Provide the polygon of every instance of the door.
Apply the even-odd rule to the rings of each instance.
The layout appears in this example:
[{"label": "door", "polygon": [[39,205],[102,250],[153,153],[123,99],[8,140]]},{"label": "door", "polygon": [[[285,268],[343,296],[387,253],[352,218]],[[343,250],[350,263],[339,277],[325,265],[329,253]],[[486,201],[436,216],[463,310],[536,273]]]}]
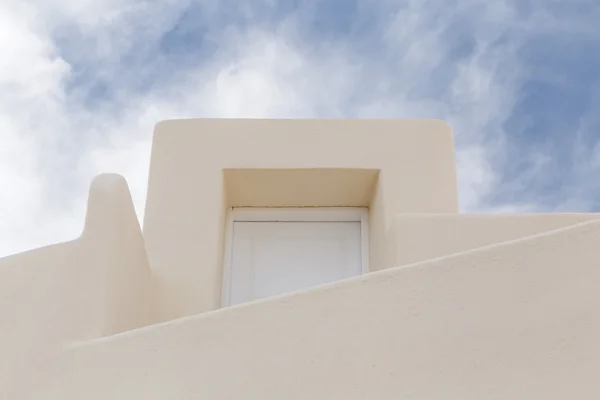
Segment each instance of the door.
[{"label": "door", "polygon": [[231,226],[230,239],[229,275],[225,280],[224,285],[225,304],[233,305],[257,299],[278,295],[319,285],[358,275],[363,272],[365,258],[363,241],[366,228],[363,224],[364,213],[337,209],[318,212],[314,210],[298,210],[294,212],[277,210],[261,211],[257,214],[251,215],[253,210],[245,210],[243,214],[235,213]]}]

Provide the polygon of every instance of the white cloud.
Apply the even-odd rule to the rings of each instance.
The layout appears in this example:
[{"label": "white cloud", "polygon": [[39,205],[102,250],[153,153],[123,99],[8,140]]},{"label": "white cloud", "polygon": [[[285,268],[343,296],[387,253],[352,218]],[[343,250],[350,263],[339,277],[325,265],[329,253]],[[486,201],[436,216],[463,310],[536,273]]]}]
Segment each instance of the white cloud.
[{"label": "white cloud", "polygon": [[89,183],[93,176],[101,172],[119,172],[126,175],[134,192],[138,211],[143,210],[143,194],[145,189],[149,151],[149,139],[154,123],[170,113],[158,110],[150,104],[154,99],[138,98],[135,93],[121,92],[128,104],[142,103],[145,107],[129,107],[117,116],[113,107],[101,105],[89,110],[81,104],[69,102],[67,84],[73,67],[61,57],[54,33],[63,26],[76,27],[72,35],[91,38],[92,49],[80,48],[75,50],[90,57],[81,61],[109,81],[116,79],[111,69],[120,59],[144,34],[148,40],[167,31],[182,9],[185,3],[163,4],[163,8],[150,9],[148,2],[114,0],[74,2],[66,0],[57,2],[37,1],[21,2],[8,0],[0,4],[0,256],[76,237],[82,229]]},{"label": "white cloud", "polygon": [[43,161],[42,154],[48,142],[55,139],[55,133],[48,126],[61,127],[64,115],[59,111],[63,100],[62,82],[69,71],[69,66],[57,56],[53,45],[37,22],[34,8],[21,3],[4,2],[0,7],[0,254],[5,254],[45,243],[47,238],[38,224],[48,210],[43,197],[44,188]]}]

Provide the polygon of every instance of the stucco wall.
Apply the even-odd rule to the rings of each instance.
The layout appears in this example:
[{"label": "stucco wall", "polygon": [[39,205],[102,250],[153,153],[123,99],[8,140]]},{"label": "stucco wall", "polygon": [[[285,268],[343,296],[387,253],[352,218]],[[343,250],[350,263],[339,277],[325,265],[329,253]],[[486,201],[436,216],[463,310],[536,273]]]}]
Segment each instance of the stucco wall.
[{"label": "stucco wall", "polygon": [[174,321],[75,346],[56,361],[30,393],[38,399],[239,399],[422,399],[591,399],[600,396],[598,373],[600,366],[600,295],[597,288],[600,281],[600,222],[593,221],[519,240],[513,241],[403,267],[394,268],[294,294],[259,301]]},{"label": "stucco wall", "polygon": [[150,262],[157,285],[161,321],[220,308],[225,217],[227,208],[233,206],[368,206],[370,210],[370,266],[373,271],[384,266],[383,251],[385,235],[392,217],[399,213],[454,213],[458,211],[453,140],[451,128],[443,122],[432,120],[228,120],[195,119],[187,120],[163,121],[157,125],[154,136],[144,226],[144,231]]},{"label": "stucco wall", "polygon": [[42,248],[0,259],[0,398],[17,398],[12,391],[16,384],[34,384],[32,370],[47,368],[45,357],[61,350],[65,345],[113,334],[150,324],[150,274],[140,229],[126,183],[123,178],[113,175],[101,175],[91,185],[85,226],[81,237],[73,241]]},{"label": "stucco wall", "polygon": [[85,246],[82,255],[88,268],[93,263],[99,271],[103,271],[104,281],[102,296],[106,332],[112,334],[147,325],[154,321],[154,289],[143,236],[133,204],[128,186],[124,178],[115,174],[104,174],[95,179],[91,185],[85,224],[81,239]]},{"label": "stucco wall", "polygon": [[388,239],[390,243],[387,249],[392,251],[388,255],[387,266],[391,267],[448,255],[488,245],[521,238],[564,227],[600,218],[600,214],[557,213],[553,214],[488,215],[476,215],[472,214],[460,215],[455,214],[437,215],[399,215],[394,218]]}]

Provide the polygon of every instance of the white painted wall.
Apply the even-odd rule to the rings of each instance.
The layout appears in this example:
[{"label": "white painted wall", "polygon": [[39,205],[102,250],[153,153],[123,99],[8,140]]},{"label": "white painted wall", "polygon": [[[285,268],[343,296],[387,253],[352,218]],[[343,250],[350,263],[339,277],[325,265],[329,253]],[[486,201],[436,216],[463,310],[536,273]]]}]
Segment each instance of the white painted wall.
[{"label": "white painted wall", "polygon": [[[0,259],[0,399],[194,399],[255,398],[259,399],[522,398],[538,399],[597,398],[600,394],[597,372],[600,366],[600,297],[597,286],[600,279],[600,222],[595,214],[504,216],[458,216],[452,138],[449,127],[437,121],[192,121],[165,122],[158,127],[153,156],[146,221],[147,241],[143,239],[124,178],[104,174],[92,182],[84,231],[76,240]],[[370,206],[371,262],[380,271],[305,291],[214,311],[219,305],[225,209],[234,206]]]},{"label": "white painted wall", "polygon": [[209,399],[402,399],[535,399],[596,398],[600,393],[598,370],[600,366],[600,298],[597,285],[600,280],[600,222],[593,221],[560,230],[403,267],[394,268],[288,296],[277,297],[170,322],[75,346],[53,363],[31,393],[37,399]]},{"label": "white painted wall", "polygon": [[59,244],[0,259],[0,399],[19,399],[22,388],[36,384],[34,377],[39,372],[47,372],[47,358],[60,353],[65,346],[78,342],[107,336],[150,324],[152,302],[150,273],[140,229],[125,180],[118,175],[100,175],[91,185],[85,226],[81,237],[71,242]]}]

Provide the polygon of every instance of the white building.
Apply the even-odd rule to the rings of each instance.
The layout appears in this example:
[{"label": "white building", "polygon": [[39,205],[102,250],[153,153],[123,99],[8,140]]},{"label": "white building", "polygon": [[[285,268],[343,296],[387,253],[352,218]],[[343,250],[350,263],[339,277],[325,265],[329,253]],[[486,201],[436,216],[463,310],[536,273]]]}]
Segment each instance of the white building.
[{"label": "white building", "polygon": [[0,399],[276,399],[594,399],[600,397],[600,250],[600,222],[597,214],[461,215],[458,211],[453,140],[450,126],[434,120],[197,120],[161,121],[154,135],[143,234],[139,226],[125,181],[117,175],[101,175],[92,182],[84,231],[78,239],[0,259]]}]

